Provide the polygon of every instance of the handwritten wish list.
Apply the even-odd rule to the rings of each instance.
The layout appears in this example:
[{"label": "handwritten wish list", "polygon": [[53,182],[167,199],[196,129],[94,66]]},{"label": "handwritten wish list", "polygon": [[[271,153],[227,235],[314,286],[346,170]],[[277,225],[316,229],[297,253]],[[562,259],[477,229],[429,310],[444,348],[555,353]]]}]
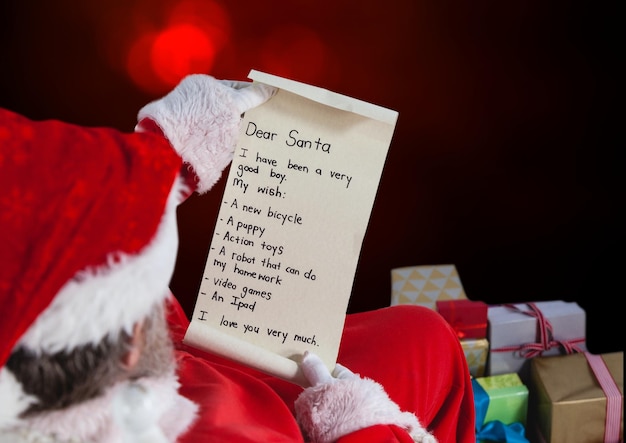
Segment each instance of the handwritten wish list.
[{"label": "handwritten wish list", "polygon": [[[251,344],[283,359],[298,360],[305,350],[314,350],[330,368],[334,367],[359,255],[395,124],[396,113],[323,90],[254,71],[249,77],[279,87],[277,94],[266,103],[247,112],[243,119],[238,143],[228,177],[217,220],[213,230],[213,235],[190,329],[202,329],[202,334],[228,338],[229,343],[216,351],[255,366],[249,356],[241,356]],[[190,339],[194,345],[202,347],[203,338]],[[354,106],[370,111],[363,113],[355,112]],[[242,340],[247,346],[238,346]]]}]

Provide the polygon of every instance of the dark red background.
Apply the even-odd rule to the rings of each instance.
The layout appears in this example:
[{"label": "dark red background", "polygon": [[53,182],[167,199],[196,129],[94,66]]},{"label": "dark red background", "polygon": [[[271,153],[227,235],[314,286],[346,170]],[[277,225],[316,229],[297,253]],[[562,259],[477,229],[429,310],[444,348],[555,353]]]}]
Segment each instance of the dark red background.
[{"label": "dark red background", "polygon": [[[244,79],[251,68],[291,77],[399,111],[399,119],[363,247],[349,311],[354,312],[389,305],[392,267],[455,263],[469,298],[490,303],[554,300],[577,301],[588,315],[588,345],[593,352],[624,350],[620,330],[623,315],[617,307],[625,288],[622,253],[623,165],[617,151],[623,148],[623,111],[622,90],[623,24],[617,22],[618,11],[606,2],[426,2],[419,0],[346,2],[323,1],[221,2],[232,29],[226,47],[218,54],[210,73],[221,78]],[[102,2],[9,0],[0,5],[0,104],[34,118],[56,118],[86,125],[110,126],[132,131],[137,110],[159,94],[142,92],[109,58],[124,46],[123,37],[134,23],[130,9],[158,22],[156,11],[174,1],[111,0]],[[223,186],[223,180],[209,196],[193,197],[179,209],[181,248],[172,288],[191,311],[203,268]],[[323,58],[289,45],[292,35],[302,35],[303,29],[323,44]]]}]

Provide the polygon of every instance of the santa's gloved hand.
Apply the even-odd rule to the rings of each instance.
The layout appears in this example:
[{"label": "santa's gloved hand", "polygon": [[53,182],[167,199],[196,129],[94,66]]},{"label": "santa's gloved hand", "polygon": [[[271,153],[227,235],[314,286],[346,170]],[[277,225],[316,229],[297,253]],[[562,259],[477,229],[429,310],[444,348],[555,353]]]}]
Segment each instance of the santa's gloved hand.
[{"label": "santa's gloved hand", "polygon": [[142,131],[147,127],[145,119],[150,119],[158,126],[185,163],[191,165],[198,179],[197,192],[202,193],[208,191],[219,179],[223,170],[229,165],[232,160],[241,122],[241,117],[246,111],[262,104],[275,94],[276,88],[260,83],[220,80],[208,75],[196,74],[185,77],[168,95],[143,107],[138,114],[138,124],[135,130]]},{"label": "santa's gloved hand", "polygon": [[423,428],[416,416],[409,412],[402,412],[397,404],[391,400],[380,384],[368,378],[361,377],[338,363],[332,374],[318,356],[310,352],[306,352],[301,363],[301,369],[311,386],[303,391],[295,402],[296,417],[304,434],[315,443],[331,443],[343,436],[370,426],[384,424],[393,424],[405,429],[415,442],[428,443],[436,443],[435,437]]}]

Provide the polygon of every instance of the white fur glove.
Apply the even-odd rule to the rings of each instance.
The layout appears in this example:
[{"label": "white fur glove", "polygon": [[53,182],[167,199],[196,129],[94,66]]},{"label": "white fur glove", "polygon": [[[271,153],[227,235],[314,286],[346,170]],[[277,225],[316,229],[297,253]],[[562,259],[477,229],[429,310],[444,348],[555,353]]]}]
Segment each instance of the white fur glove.
[{"label": "white fur glove", "polygon": [[304,434],[315,443],[330,443],[345,435],[370,426],[381,424],[393,424],[403,428],[408,432],[415,442],[424,443],[436,443],[435,437],[422,427],[416,416],[409,412],[402,412],[397,404],[391,400],[380,384],[368,378],[362,378],[338,363],[332,375],[318,356],[306,351],[301,364],[302,371],[311,385],[300,394],[295,403],[296,418]]},{"label": "white fur glove", "polygon": [[198,193],[206,193],[219,179],[222,172],[232,161],[240,126],[242,114],[248,110],[262,104],[275,94],[276,88],[259,83],[218,80],[209,75],[195,74],[186,77],[166,96],[145,106],[139,111],[136,131],[142,131],[142,120],[149,118],[155,122],[185,162],[191,165],[199,180],[197,188]]}]

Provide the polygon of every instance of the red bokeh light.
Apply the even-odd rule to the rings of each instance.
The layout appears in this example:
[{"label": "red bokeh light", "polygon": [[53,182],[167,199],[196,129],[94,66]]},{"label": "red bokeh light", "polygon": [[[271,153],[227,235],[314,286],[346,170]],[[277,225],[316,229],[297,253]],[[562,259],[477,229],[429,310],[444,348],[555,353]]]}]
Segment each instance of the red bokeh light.
[{"label": "red bokeh light", "polygon": [[156,33],[144,33],[134,41],[128,53],[126,64],[126,71],[132,81],[145,92],[157,94],[163,92],[166,87],[156,74],[152,68],[150,59],[151,49],[156,38]]},{"label": "red bokeh light", "polygon": [[131,44],[126,61],[126,72],[138,87],[151,94],[161,94],[170,90],[185,76],[194,73],[210,73],[219,50],[228,42],[230,34],[230,21],[224,9],[218,3],[196,0],[187,0],[175,4],[171,9],[163,11],[165,25],[141,31]]},{"label": "red bokeh light", "polygon": [[188,24],[181,24],[169,28],[159,33],[154,40],[150,53],[151,67],[158,77],[165,85],[174,86],[186,75],[192,73],[205,73],[209,72],[213,64],[216,52],[215,45],[208,35],[196,26]]},{"label": "red bokeh light", "polygon": [[230,19],[224,7],[212,1],[200,0],[186,0],[177,2],[168,14],[168,22],[170,25],[185,24],[190,24],[202,30],[210,39],[217,50],[221,49],[230,38],[231,32],[231,24]]}]

